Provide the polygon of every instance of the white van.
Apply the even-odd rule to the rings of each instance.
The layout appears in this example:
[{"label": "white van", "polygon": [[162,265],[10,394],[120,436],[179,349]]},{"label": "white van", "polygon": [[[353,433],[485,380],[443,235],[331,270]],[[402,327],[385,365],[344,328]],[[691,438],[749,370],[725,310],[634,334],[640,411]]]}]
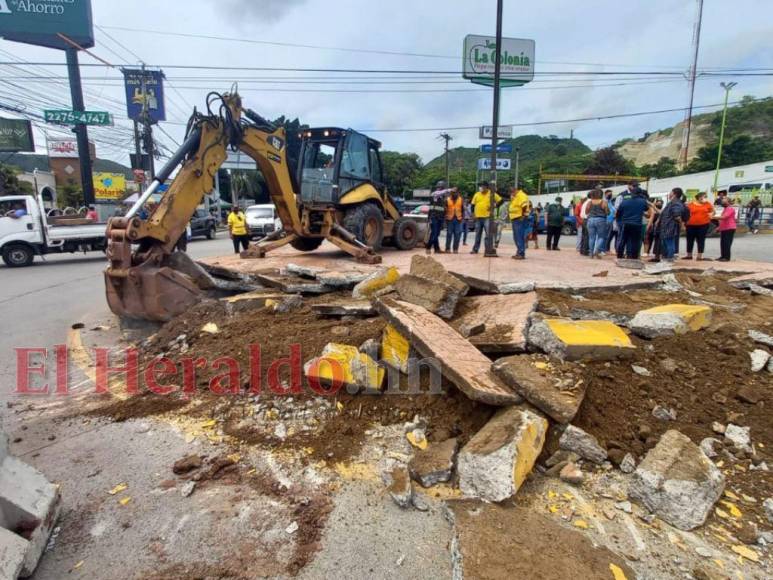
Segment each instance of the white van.
[{"label": "white van", "polygon": [[282,229],[281,219],[277,216],[275,204],[260,204],[246,207],[245,213],[248,229],[248,233],[251,239],[259,239],[278,230]]}]

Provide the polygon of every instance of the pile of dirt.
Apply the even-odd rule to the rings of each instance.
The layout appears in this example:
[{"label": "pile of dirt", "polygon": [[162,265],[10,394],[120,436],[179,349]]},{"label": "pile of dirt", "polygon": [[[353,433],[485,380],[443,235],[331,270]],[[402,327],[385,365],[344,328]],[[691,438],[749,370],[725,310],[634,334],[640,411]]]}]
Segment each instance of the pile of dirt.
[{"label": "pile of dirt", "polygon": [[[418,385],[409,385],[407,376],[400,376],[400,389],[377,394],[351,393],[342,388],[332,396],[321,396],[312,390],[303,375],[301,388],[297,392],[277,393],[268,387],[269,368],[275,361],[286,360],[278,375],[283,389],[292,383],[289,361],[292,347],[298,350],[300,365],[320,354],[328,342],[359,346],[370,338],[380,338],[385,324],[382,318],[322,318],[313,313],[311,306],[316,303],[340,300],[344,296],[328,295],[305,299],[302,307],[286,313],[273,312],[269,309],[258,309],[227,316],[220,302],[204,302],[165,325],[142,346],[140,355],[142,372],[139,394],[124,400],[112,400],[89,413],[118,421],[170,413],[191,418],[216,419],[223,433],[242,443],[271,448],[305,449],[307,461],[341,461],[356,455],[373,424],[386,425],[409,422],[418,414],[428,422],[428,438],[438,441],[453,435],[465,443],[490,417],[494,409],[471,401],[444,381],[440,393],[430,393],[429,373],[424,368]],[[184,357],[207,360],[207,367],[196,372],[196,392],[185,394],[178,390],[163,396],[149,391],[144,383],[144,369],[158,356],[167,356],[176,361]],[[214,393],[209,387],[213,377],[224,374],[224,368],[214,369],[212,363],[222,357],[234,357],[241,371],[241,383],[237,392]],[[251,345],[260,346],[260,365],[255,364],[252,373],[259,368],[260,388],[257,392],[251,382]],[[184,371],[178,363],[176,374],[164,377],[163,384],[182,385]],[[201,330],[206,323],[217,324],[217,333],[211,334]]]},{"label": "pile of dirt", "polygon": [[[665,431],[676,428],[698,444],[707,436],[723,440],[723,436],[713,430],[714,423],[750,427],[755,458],[726,446],[727,452],[717,459],[724,459],[723,469],[728,479],[728,488],[759,500],[747,506],[747,511],[762,516],[762,500],[773,495],[773,481],[768,472],[751,468],[763,462],[773,468],[773,423],[770,419],[773,396],[771,376],[768,372],[755,373],[751,372],[749,352],[761,347],[748,337],[749,328],[772,334],[773,299],[751,295],[731,286],[719,277],[679,274],[676,278],[685,289],[702,295],[697,297],[686,292],[666,292],[655,290],[639,290],[619,293],[591,292],[579,297],[552,291],[540,291],[540,310],[565,314],[578,310],[603,310],[611,314],[631,316],[638,310],[669,303],[689,303],[696,300],[713,304],[714,321],[708,329],[680,336],[659,338],[650,341],[631,336],[637,348],[632,359],[621,361],[583,363],[587,390],[584,401],[573,423],[597,437],[607,448],[631,452],[639,459],[654,446]],[[657,405],[676,412],[675,420],[666,421],[655,418],[652,412]],[[648,376],[636,374],[633,365],[646,369]]]}]

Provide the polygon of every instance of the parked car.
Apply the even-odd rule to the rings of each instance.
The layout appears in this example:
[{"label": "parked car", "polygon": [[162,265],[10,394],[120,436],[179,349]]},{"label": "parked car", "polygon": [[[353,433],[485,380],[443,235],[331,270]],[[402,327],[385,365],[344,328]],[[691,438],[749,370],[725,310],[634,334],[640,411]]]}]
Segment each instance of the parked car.
[{"label": "parked car", "polygon": [[246,207],[245,214],[250,238],[255,239],[264,237],[269,234],[282,229],[282,223],[276,212],[276,207],[272,204],[259,204]]},{"label": "parked car", "polygon": [[208,239],[214,239],[216,236],[217,223],[215,218],[210,213],[203,209],[197,209],[190,221],[191,237],[204,236]]},{"label": "parked car", "polygon": [[[573,215],[565,215],[562,230],[562,235],[573,235],[577,234],[576,219]],[[538,225],[538,233],[546,233],[545,213],[544,211],[540,213]]]}]

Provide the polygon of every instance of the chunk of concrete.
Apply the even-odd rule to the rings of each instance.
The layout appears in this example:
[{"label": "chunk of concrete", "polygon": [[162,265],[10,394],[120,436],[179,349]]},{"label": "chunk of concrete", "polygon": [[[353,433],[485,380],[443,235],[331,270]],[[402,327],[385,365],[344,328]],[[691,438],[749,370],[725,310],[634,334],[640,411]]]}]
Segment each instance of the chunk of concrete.
[{"label": "chunk of concrete", "polygon": [[432,280],[411,274],[407,274],[400,277],[394,285],[395,289],[402,300],[420,306],[445,319],[453,318],[458,303],[462,295],[458,290],[442,282]]},{"label": "chunk of concrete", "polygon": [[7,529],[0,527],[0,578],[14,580],[20,576],[25,560],[25,556],[29,543],[27,540]]},{"label": "chunk of concrete", "polygon": [[334,289],[315,280],[311,280],[296,276],[273,274],[258,273],[254,275],[260,282],[266,286],[277,289],[288,294],[321,294],[334,291]]},{"label": "chunk of concrete", "polygon": [[536,365],[531,357],[523,355],[515,355],[497,360],[492,367],[496,375],[533,405],[559,423],[568,423],[574,418],[585,396],[585,381],[581,382],[577,385],[572,383],[572,390],[566,389],[563,384],[555,375],[548,364]]},{"label": "chunk of concrete", "polygon": [[469,286],[457,277],[447,271],[441,263],[431,257],[417,254],[411,258],[410,274],[416,276],[432,281],[440,282],[449,286],[457,293],[461,296],[465,296],[469,290]]},{"label": "chunk of concrete", "polygon": [[410,360],[416,358],[415,354],[408,340],[391,324],[387,324],[382,332],[381,345],[381,360],[387,364],[403,373],[408,373],[410,369]]},{"label": "chunk of concrete", "polygon": [[508,295],[486,295],[466,297],[461,300],[457,308],[458,314],[451,324],[463,334],[462,329],[466,326],[484,325],[484,331],[469,337],[471,342],[484,353],[511,353],[522,352],[526,350],[530,315],[537,309],[538,298],[536,292]]},{"label": "chunk of concrete", "polygon": [[400,277],[399,271],[393,266],[388,268],[381,268],[369,275],[360,282],[356,284],[352,291],[352,297],[356,299],[369,299],[376,293],[383,289],[393,285]]},{"label": "chunk of concrete", "polygon": [[288,263],[284,269],[286,273],[310,279],[316,279],[319,274],[325,272],[324,268],[312,266],[306,266],[293,263]]},{"label": "chunk of concrete", "polygon": [[413,493],[411,481],[407,467],[404,465],[398,465],[388,474],[391,481],[387,489],[388,492],[393,501],[401,508],[406,509],[411,506]]},{"label": "chunk of concrete", "polygon": [[773,348],[773,336],[768,335],[764,333],[754,330],[749,330],[748,335],[753,341],[767,346]]},{"label": "chunk of concrete", "polygon": [[658,443],[645,457],[634,472],[628,491],[628,497],[637,501],[666,522],[682,530],[691,530],[703,524],[715,503],[721,496],[724,490],[725,479],[722,473],[690,439],[676,430],[670,430],[663,435]]},{"label": "chunk of concrete", "polygon": [[366,271],[350,270],[342,271],[333,270],[320,273],[316,276],[317,280],[325,285],[338,289],[347,289],[352,288],[367,278],[372,272]]},{"label": "chunk of concrete", "polygon": [[[0,527],[7,531],[24,542],[24,546],[4,533],[0,538],[0,570],[10,570],[22,577],[30,576],[37,565],[58,517],[60,505],[59,487],[48,482],[43,474],[20,460],[7,454],[7,439],[4,433],[0,433]],[[22,560],[20,569],[19,562],[20,555]],[[6,576],[12,578],[17,576]]]},{"label": "chunk of concrete", "polygon": [[370,302],[365,300],[350,301],[345,302],[313,304],[311,308],[313,312],[320,316],[329,317],[353,316],[360,317],[370,317],[376,314],[375,310]]},{"label": "chunk of concrete", "polygon": [[509,294],[528,293],[534,291],[536,287],[536,283],[533,281],[525,281],[523,282],[503,283],[498,286],[498,293],[505,295]]},{"label": "chunk of concrete", "polygon": [[766,517],[769,523],[773,524],[773,498],[768,498],[763,502],[763,506],[765,511]]},{"label": "chunk of concrete", "polygon": [[220,299],[220,301],[225,307],[228,314],[238,313],[250,310],[260,309],[266,306],[266,300],[272,300],[279,301],[285,298],[286,294],[275,291],[257,290],[255,291],[242,293]]},{"label": "chunk of concrete", "polygon": [[645,338],[653,338],[665,336],[672,336],[702,329],[710,325],[712,318],[712,311],[710,307],[704,305],[670,304],[655,307],[637,312],[629,324],[629,326],[634,333]]},{"label": "chunk of concrete", "polygon": [[381,345],[379,339],[372,338],[365,341],[360,345],[358,349],[360,352],[365,354],[375,361],[380,360]]},{"label": "chunk of concrete", "polygon": [[528,336],[529,344],[551,355],[563,360],[578,360],[582,358],[587,358],[593,360],[609,360],[631,355],[635,348],[627,334],[618,326],[610,321],[594,320],[545,319],[532,324]]},{"label": "chunk of concrete", "polygon": [[484,332],[486,328],[485,323],[481,322],[470,322],[466,323],[462,323],[459,327],[459,331],[462,336],[469,339],[470,337],[478,335]]},{"label": "chunk of concrete", "polygon": [[752,372],[756,373],[761,371],[766,368],[768,362],[771,357],[767,351],[760,349],[755,349],[753,352],[749,353],[751,361],[751,368]]},{"label": "chunk of concrete", "polygon": [[576,464],[569,462],[560,470],[559,477],[562,481],[575,485],[580,485],[584,480],[584,473]]},{"label": "chunk of concrete", "polygon": [[420,306],[387,297],[377,299],[376,308],[395,329],[410,342],[411,346],[423,357],[432,359],[445,377],[470,398],[493,405],[510,405],[522,402],[523,398],[502,382],[491,370],[491,361],[469,342],[441,319]]},{"label": "chunk of concrete", "polygon": [[594,436],[573,425],[568,425],[562,434],[559,440],[559,448],[564,450],[573,452],[577,454],[582,458],[597,464],[601,464],[606,460],[608,455],[606,450],[600,445]]},{"label": "chunk of concrete", "polygon": [[438,443],[430,443],[425,450],[418,450],[409,464],[410,473],[412,478],[426,488],[451,479],[458,448],[458,441],[454,437]]},{"label": "chunk of concrete", "polygon": [[634,457],[631,453],[626,453],[623,459],[620,463],[619,467],[622,472],[628,474],[633,473],[636,467],[636,461]]},{"label": "chunk of concrete", "polygon": [[304,369],[307,379],[321,385],[329,386],[333,385],[348,386],[355,386],[370,390],[379,390],[382,385],[385,372],[376,361],[353,346],[335,343],[330,343],[325,346],[321,355],[307,362]]},{"label": "chunk of concrete", "polygon": [[752,452],[751,442],[750,427],[743,427],[732,424],[728,424],[724,432],[725,440],[731,442],[736,449]]},{"label": "chunk of concrete", "polygon": [[510,407],[498,411],[490,421],[479,431],[470,440],[459,453],[457,467],[460,488],[465,496],[479,498],[487,501],[498,502],[513,496],[518,490],[530,472],[543,447],[548,426],[547,420],[529,410],[516,407]]}]

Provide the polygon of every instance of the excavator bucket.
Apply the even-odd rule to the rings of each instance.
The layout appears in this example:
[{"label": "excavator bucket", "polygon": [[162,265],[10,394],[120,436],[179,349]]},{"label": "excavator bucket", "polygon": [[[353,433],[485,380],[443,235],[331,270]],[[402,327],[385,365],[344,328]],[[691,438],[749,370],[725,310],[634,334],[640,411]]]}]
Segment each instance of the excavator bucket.
[{"label": "excavator bucket", "polygon": [[168,265],[160,267],[147,262],[138,266],[130,268],[126,274],[115,275],[109,269],[105,273],[107,300],[112,311],[122,317],[158,321],[167,321],[191,308],[203,298],[204,293],[192,277]]}]

